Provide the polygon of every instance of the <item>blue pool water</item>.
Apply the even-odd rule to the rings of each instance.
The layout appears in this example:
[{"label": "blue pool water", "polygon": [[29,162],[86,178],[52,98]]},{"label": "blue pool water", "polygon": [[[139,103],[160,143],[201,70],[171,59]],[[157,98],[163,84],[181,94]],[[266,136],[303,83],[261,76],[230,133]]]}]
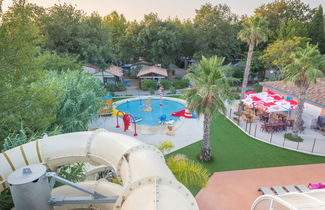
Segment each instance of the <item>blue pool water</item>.
[{"label": "blue pool water", "polygon": [[172,113],[185,109],[185,106],[182,104],[174,101],[168,100],[162,100],[162,102],[163,106],[160,106],[160,99],[152,99],[152,103],[151,104],[152,108],[152,112],[145,112],[143,111],[144,107],[144,102],[148,99],[138,99],[140,100],[128,101],[125,103],[121,104],[116,107],[117,110],[125,112],[125,113],[133,115],[135,117],[140,117],[143,119],[140,121],[136,123],[142,125],[154,126],[158,126],[160,124],[156,123],[160,120],[160,115],[161,117],[164,113],[167,117],[167,120],[178,120],[178,117],[175,117],[171,116]]}]

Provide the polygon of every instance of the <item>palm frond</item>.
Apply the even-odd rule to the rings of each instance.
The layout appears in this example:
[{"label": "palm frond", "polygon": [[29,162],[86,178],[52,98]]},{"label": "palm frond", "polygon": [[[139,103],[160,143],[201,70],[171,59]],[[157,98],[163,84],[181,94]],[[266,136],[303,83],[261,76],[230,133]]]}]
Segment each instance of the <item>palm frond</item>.
[{"label": "palm frond", "polygon": [[206,186],[209,178],[209,174],[207,169],[205,168],[200,164],[192,160],[189,160],[185,155],[181,154],[177,154],[168,158],[166,161],[166,163],[171,170],[175,176],[177,180],[186,186],[195,185],[202,187]]}]

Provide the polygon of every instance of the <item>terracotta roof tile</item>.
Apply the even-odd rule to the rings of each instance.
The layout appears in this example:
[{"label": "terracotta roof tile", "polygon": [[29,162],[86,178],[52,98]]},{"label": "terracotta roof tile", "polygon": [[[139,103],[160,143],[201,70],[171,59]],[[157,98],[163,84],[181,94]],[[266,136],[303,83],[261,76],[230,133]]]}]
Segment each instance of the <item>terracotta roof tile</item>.
[{"label": "terracotta roof tile", "polygon": [[107,72],[115,76],[119,77],[123,76],[123,73],[122,68],[121,68],[117,66],[111,66],[111,67],[105,70]]},{"label": "terracotta roof tile", "polygon": [[[315,84],[313,84],[308,88],[307,93],[306,99],[315,102],[319,104],[325,105],[325,78],[321,78],[323,79],[318,79],[318,82]],[[259,84],[264,85],[265,85],[278,90],[294,95],[299,96],[299,88],[293,84],[291,83],[285,83],[282,81],[271,81],[269,82],[263,82]]]},{"label": "terracotta roof tile", "polygon": [[168,76],[167,71],[168,70],[159,67],[153,66],[149,66],[151,67],[141,69],[138,74],[137,77],[139,77],[143,76],[147,74],[153,73],[161,75],[166,77]]}]

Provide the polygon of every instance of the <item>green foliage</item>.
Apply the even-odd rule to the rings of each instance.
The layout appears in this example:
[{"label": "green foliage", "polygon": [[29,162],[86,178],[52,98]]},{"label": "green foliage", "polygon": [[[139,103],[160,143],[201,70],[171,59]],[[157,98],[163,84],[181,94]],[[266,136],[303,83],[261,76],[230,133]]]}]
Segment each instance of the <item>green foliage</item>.
[{"label": "green foliage", "polygon": [[105,96],[105,90],[98,80],[91,76],[86,73],[77,71],[68,71],[64,73],[50,72],[48,74],[48,80],[58,81],[63,90],[63,95],[60,99],[59,107],[57,110],[57,116],[56,120],[52,125],[58,125],[62,127],[63,133],[69,132],[82,131],[87,129],[88,123],[96,117],[99,111],[101,101],[99,97]]},{"label": "green foliage", "polygon": [[300,90],[298,105],[295,123],[294,122],[293,129],[294,137],[297,137],[299,128],[301,126],[304,100],[306,94],[310,84],[316,84],[319,77],[323,77],[323,74],[321,70],[325,68],[325,55],[320,55],[320,54],[316,46],[309,45],[308,42],[305,48],[298,48],[292,55],[293,58],[291,63],[284,68],[282,72],[284,77],[284,81],[294,83]]},{"label": "green foliage", "polygon": [[200,63],[196,65],[191,66],[187,78],[193,83],[193,88],[189,89],[184,92],[184,98],[188,101],[188,105],[191,110],[195,110],[198,115],[203,114],[211,116],[215,115],[219,113],[224,113],[226,110],[224,102],[232,102],[230,83],[234,80],[225,76],[222,65],[224,61],[224,58],[217,57],[213,57],[209,59],[203,57]]},{"label": "green foliage", "polygon": [[294,37],[308,37],[308,31],[305,23],[301,21],[299,21],[295,19],[289,19],[288,22],[285,22],[281,23],[281,24],[277,30],[277,39],[280,40],[287,40],[294,39]]},{"label": "green foliage", "polygon": [[294,51],[299,47],[304,46],[308,40],[307,38],[301,37],[293,37],[293,39],[285,40],[278,40],[271,44],[264,50],[264,54],[259,57],[260,60],[268,66],[271,67],[275,67],[279,70],[281,70],[287,65],[292,62],[293,57],[291,56]]},{"label": "green foliage", "polygon": [[[58,176],[73,182],[79,182],[84,181],[86,177],[85,168],[85,164],[83,163],[76,163],[74,164],[69,164],[61,166],[60,167],[58,172]],[[60,186],[60,184],[56,185],[59,186]]]},{"label": "green foliage", "polygon": [[120,47],[122,38],[125,34],[126,30],[128,26],[128,23],[123,14],[119,14],[115,11],[113,11],[113,12],[103,18],[103,23],[108,25],[112,35],[112,47],[113,53],[117,56],[120,61],[123,57],[120,53]]},{"label": "green foliage", "polygon": [[22,121],[24,125],[32,130],[43,129],[47,128],[55,119],[55,112],[59,102],[60,92],[60,87],[55,86],[58,84],[50,84],[43,81],[44,77],[42,69],[37,61],[36,57],[40,49],[38,45],[40,42],[37,27],[33,19],[33,12],[24,1],[15,1],[13,6],[2,16],[2,23],[0,27],[0,61],[1,59],[0,72],[1,81],[0,84],[0,99],[1,103],[0,110],[0,140],[7,135],[20,129],[20,124]]},{"label": "green foliage", "polygon": [[0,202],[1,204],[0,209],[3,210],[11,210],[14,206],[14,205],[11,194],[9,188],[7,189],[2,192],[1,191],[0,198]]},{"label": "green foliage", "polygon": [[157,147],[163,154],[169,153],[175,146],[174,146],[173,142],[169,141],[164,141],[160,143]]},{"label": "green foliage", "polygon": [[37,57],[38,61],[43,69],[50,70],[58,71],[75,70],[80,70],[82,65],[81,64],[77,59],[76,57],[73,57],[67,54],[61,56],[54,52],[45,51],[40,55]]},{"label": "green foliage", "polygon": [[112,92],[121,91],[125,91],[126,89],[125,85],[121,82],[117,82],[119,83],[106,83],[105,86],[106,90]]},{"label": "green foliage", "polygon": [[292,62],[285,67],[282,72],[286,82],[291,82],[295,84],[299,88],[308,86],[316,83],[318,78],[323,76],[321,69],[325,68],[325,56],[320,54],[317,48],[317,46],[313,46],[307,43],[306,47],[303,48],[299,47],[296,51],[292,53],[292,58],[293,56]]},{"label": "green foliage", "polygon": [[309,32],[309,36],[311,39],[311,43],[314,44],[318,44],[318,48],[320,52],[320,53],[324,54],[325,52],[325,39],[324,26],[323,9],[321,5],[320,5],[313,17],[312,20],[310,24]]},{"label": "green foliage", "polygon": [[170,86],[170,93],[172,94],[176,94],[176,89],[173,85],[171,88]]},{"label": "green foliage", "polygon": [[195,57],[199,58],[203,55],[208,57],[217,55],[229,58],[234,58],[241,54],[240,46],[240,42],[236,39],[236,35],[239,30],[238,17],[230,11],[230,7],[226,5],[218,4],[214,6],[210,3],[206,3],[208,4],[202,5],[200,9],[196,10],[196,15],[193,21],[194,23],[194,28],[193,32],[195,33],[197,50],[195,53]]},{"label": "green foliage", "polygon": [[249,46],[252,42],[253,46],[257,46],[259,43],[267,41],[268,37],[268,28],[267,30],[268,22],[262,17],[257,15],[247,19],[242,23],[242,28],[238,33],[237,37],[242,41],[247,43]]},{"label": "green foliage", "polygon": [[79,59],[85,63],[93,64],[103,69],[113,60],[112,50],[110,45],[111,39],[111,34],[108,25],[103,23],[102,19],[98,14],[94,13],[87,17],[84,12],[75,8],[73,5],[65,4],[55,5],[49,9],[47,13],[41,18],[42,26],[41,28],[45,38],[44,47],[49,50],[53,50],[63,54],[71,54],[79,57]]},{"label": "green foliage", "polygon": [[29,128],[24,128],[22,124],[20,130],[16,133],[10,133],[4,140],[2,152],[3,152],[21,145],[35,140],[43,138],[44,135],[51,136],[60,134],[61,132],[59,127],[57,127],[50,131],[40,131],[34,132],[30,130],[27,129]]},{"label": "green foliage", "polygon": [[255,9],[255,14],[258,15],[265,17],[269,23],[269,25],[268,26],[271,32],[271,39],[274,40],[276,39],[276,34],[277,30],[282,23],[286,24],[289,20],[293,19],[299,21],[305,22],[310,20],[312,15],[312,12],[308,4],[305,3],[300,0],[281,0],[277,1],[274,1],[270,3],[264,4],[258,8]]},{"label": "green foliage", "polygon": [[304,139],[298,136],[295,136],[291,133],[288,133],[284,134],[284,137],[289,140],[296,142],[303,142]]},{"label": "green foliage", "polygon": [[146,90],[144,91],[149,91],[153,90],[153,91],[157,90],[158,86],[156,81],[148,79],[142,79],[141,82],[141,89]]},{"label": "green foliage", "polygon": [[181,31],[172,23],[167,21],[163,21],[158,18],[157,14],[152,13],[145,15],[144,20],[139,23],[135,22],[129,25],[126,31],[126,35],[121,38],[121,42],[120,51],[123,56],[120,56],[123,61],[128,62],[136,60],[140,57],[144,57],[148,60],[154,63],[159,63],[166,67],[175,60],[179,56],[182,43],[181,35]]},{"label": "green foliage", "polygon": [[187,88],[189,85],[189,80],[185,78],[181,78],[183,79],[180,79],[174,82],[174,86],[176,89],[180,89]]},{"label": "green foliage", "polygon": [[162,84],[164,89],[167,90],[169,90],[171,88],[172,84],[173,83],[167,80],[162,80],[161,79],[160,84]]},{"label": "green foliage", "polygon": [[176,155],[168,157],[166,161],[167,166],[168,166],[175,176],[177,180],[186,186],[189,186],[196,185],[200,187],[204,187],[207,185],[209,178],[209,174],[207,169],[203,167],[204,166],[192,160],[188,159],[185,155],[181,154],[176,154]]}]

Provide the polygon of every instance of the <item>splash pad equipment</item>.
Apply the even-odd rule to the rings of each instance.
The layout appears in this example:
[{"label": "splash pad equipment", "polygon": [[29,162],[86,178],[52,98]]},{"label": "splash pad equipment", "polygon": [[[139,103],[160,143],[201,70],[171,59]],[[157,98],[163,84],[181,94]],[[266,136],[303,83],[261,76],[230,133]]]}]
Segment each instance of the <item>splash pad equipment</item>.
[{"label": "splash pad equipment", "polygon": [[[130,118],[134,119],[133,120],[134,128],[134,136],[138,136],[137,132],[136,131],[136,121],[134,117],[130,114],[128,114],[121,112],[122,113],[123,113],[124,130],[124,132],[128,131],[130,127]],[[120,111],[119,110],[116,116],[116,122],[117,120],[116,128],[120,128],[120,126],[118,122],[119,115]]]},{"label": "splash pad equipment", "polygon": [[[96,193],[107,197],[116,196],[116,200],[112,199],[112,203],[96,203],[90,204],[85,202],[74,204],[71,206],[60,206],[60,209],[85,209],[120,210],[198,210],[197,204],[194,198],[188,189],[178,182],[167,166],[161,152],[153,146],[144,144],[133,137],[128,136],[103,130],[78,132],[48,137],[31,142],[4,152],[0,161],[0,174],[3,179],[0,183],[0,192],[8,187],[6,180],[11,173],[20,168],[26,168],[26,165],[43,164],[51,169],[67,164],[81,162],[90,162],[96,165],[106,165],[114,168],[120,181],[121,186],[104,180],[98,181],[89,181],[77,183],[80,187],[93,194],[88,197],[94,200]],[[63,199],[72,196],[77,197],[87,195],[87,192],[83,192],[77,191],[69,186],[62,186],[52,190],[51,196],[56,196]],[[37,193],[35,192],[28,194],[32,201]],[[53,206],[51,202],[47,204],[52,208]]]},{"label": "splash pad equipment", "polygon": [[150,97],[148,100],[144,101],[144,106],[143,111],[146,112],[151,112],[152,110],[152,100]]}]

